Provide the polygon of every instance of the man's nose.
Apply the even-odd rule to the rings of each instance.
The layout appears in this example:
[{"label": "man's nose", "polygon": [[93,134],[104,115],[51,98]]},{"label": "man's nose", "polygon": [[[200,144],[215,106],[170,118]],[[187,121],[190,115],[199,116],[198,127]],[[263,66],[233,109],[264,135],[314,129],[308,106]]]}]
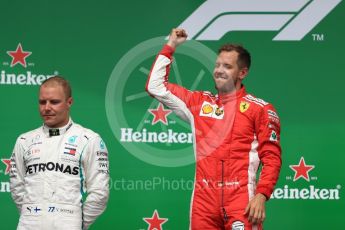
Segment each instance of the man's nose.
[{"label": "man's nose", "polygon": [[47,110],[51,110],[51,106],[50,102],[46,102],[44,106],[44,110],[49,111]]},{"label": "man's nose", "polygon": [[216,67],[215,72],[218,73],[224,73],[224,68],[220,66],[218,67]]}]

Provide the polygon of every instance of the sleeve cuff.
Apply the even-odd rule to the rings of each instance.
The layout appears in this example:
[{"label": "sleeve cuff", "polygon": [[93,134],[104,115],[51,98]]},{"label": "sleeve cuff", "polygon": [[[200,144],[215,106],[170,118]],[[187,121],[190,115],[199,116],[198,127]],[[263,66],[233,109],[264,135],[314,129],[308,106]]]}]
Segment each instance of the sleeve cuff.
[{"label": "sleeve cuff", "polygon": [[162,49],[160,53],[161,54],[171,59],[171,58],[173,55],[175,51],[176,50],[172,47],[166,44],[165,44]]},{"label": "sleeve cuff", "polygon": [[267,202],[270,198],[273,191],[271,190],[273,189],[269,189],[265,187],[260,187],[258,186],[256,190],[256,194],[260,193],[264,195],[266,198],[266,200]]}]

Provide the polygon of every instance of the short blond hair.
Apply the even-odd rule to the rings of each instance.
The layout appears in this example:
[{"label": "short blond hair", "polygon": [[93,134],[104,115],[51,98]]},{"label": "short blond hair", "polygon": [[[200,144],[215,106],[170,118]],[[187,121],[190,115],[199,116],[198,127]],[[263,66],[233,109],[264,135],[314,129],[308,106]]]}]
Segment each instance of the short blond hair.
[{"label": "short blond hair", "polygon": [[66,79],[61,76],[56,75],[43,81],[40,87],[45,86],[56,86],[58,85],[62,87],[66,97],[66,99],[72,97],[72,90],[70,84]]}]

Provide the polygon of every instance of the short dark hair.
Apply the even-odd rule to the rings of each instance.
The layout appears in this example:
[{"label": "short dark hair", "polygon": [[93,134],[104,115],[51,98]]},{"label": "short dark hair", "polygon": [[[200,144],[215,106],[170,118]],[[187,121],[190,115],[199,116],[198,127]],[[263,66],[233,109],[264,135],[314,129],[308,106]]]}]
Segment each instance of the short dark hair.
[{"label": "short dark hair", "polygon": [[234,51],[238,53],[238,59],[237,63],[240,68],[245,68],[245,67],[249,69],[251,64],[251,58],[250,54],[242,45],[236,44],[224,44],[219,48],[218,53],[219,54],[222,52],[229,52]]},{"label": "short dark hair", "polygon": [[72,92],[70,84],[66,79],[61,76],[56,75],[43,81],[40,87],[44,86],[42,85],[50,86],[54,86],[58,85],[62,87],[66,97],[66,99],[70,97],[72,97]]}]

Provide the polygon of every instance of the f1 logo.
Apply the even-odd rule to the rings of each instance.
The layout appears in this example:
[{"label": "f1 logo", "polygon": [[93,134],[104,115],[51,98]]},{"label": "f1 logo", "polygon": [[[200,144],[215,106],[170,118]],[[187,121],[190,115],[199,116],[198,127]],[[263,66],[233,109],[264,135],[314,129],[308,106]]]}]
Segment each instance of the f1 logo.
[{"label": "f1 logo", "polygon": [[183,22],[177,27],[186,29],[189,35],[189,39],[202,40],[218,40],[228,32],[237,31],[279,31],[279,33],[272,39],[276,41],[288,40],[293,41],[299,41],[309,32],[329,13],[343,0],[207,0],[198,8]]}]

